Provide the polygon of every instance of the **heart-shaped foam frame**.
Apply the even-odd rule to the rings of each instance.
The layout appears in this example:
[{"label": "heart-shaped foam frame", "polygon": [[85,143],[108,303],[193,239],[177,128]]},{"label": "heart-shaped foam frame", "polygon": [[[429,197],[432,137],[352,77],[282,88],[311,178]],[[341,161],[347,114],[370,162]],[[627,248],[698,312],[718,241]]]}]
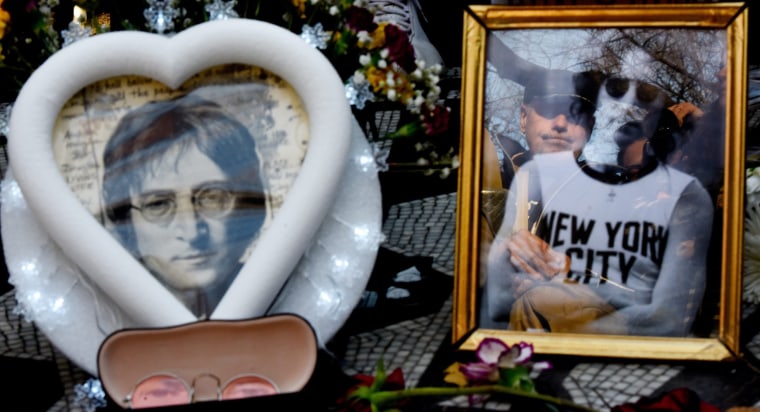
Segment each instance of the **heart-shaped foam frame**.
[{"label": "heart-shaped foam frame", "polygon": [[58,114],[66,101],[85,86],[100,80],[117,76],[142,75],[176,88],[193,75],[212,66],[235,63],[256,66],[280,76],[292,86],[302,100],[309,118],[309,146],[300,171],[282,205],[212,315],[213,319],[238,319],[263,315],[272,302],[311,241],[334,200],[350,146],[351,114],[341,80],[331,64],[322,54],[291,32],[270,23],[245,19],[230,19],[200,24],[171,37],[135,31],[106,33],[77,42],[56,53],[35,71],[19,93],[10,120],[9,159],[22,192],[37,219],[62,250],[95,283],[138,323],[151,327],[181,324],[196,320],[192,313],[153,277],[80,203],[59,172],[52,149],[52,131]]}]

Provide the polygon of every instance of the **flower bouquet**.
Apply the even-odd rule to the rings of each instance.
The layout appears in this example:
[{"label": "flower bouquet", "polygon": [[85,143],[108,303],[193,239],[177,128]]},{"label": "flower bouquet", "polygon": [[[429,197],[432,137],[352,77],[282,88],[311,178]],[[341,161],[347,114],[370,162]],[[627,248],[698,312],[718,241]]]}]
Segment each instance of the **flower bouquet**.
[{"label": "flower bouquet", "polygon": [[[442,69],[440,62],[427,62],[416,56],[411,32],[394,23],[394,19],[380,18],[388,2],[373,0],[148,0],[126,2],[114,0],[0,0],[0,102],[12,103],[26,80],[36,68],[55,52],[78,40],[105,32],[128,30],[149,31],[169,36],[183,29],[209,20],[244,18],[263,20],[283,27],[299,35],[328,58],[345,83],[346,95],[370,140],[415,137],[421,139],[415,147],[429,159],[422,159],[421,165],[444,162],[456,168],[456,155],[451,149],[443,155],[436,154],[436,137],[448,130],[450,110],[441,99],[440,77]],[[400,121],[392,131],[380,134],[372,124],[376,110],[400,112]],[[8,133],[0,130],[0,136]]]}]

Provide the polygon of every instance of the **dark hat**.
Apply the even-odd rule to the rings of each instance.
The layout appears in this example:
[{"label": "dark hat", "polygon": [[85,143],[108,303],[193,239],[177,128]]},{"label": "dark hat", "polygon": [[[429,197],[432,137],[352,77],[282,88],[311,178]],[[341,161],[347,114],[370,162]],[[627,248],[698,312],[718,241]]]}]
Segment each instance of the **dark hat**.
[{"label": "dark hat", "polygon": [[578,98],[591,105],[589,109],[594,110],[598,95],[600,82],[597,76],[590,72],[581,72],[577,73],[565,70],[548,70],[536,73],[526,85],[524,92],[524,102],[529,105],[533,99],[540,98]]}]

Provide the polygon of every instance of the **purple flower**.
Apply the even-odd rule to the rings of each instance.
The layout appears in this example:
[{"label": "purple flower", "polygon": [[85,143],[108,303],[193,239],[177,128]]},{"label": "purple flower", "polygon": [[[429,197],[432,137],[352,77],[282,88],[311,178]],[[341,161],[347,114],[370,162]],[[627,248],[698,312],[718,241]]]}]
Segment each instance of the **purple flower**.
[{"label": "purple flower", "polygon": [[509,387],[520,386],[530,381],[529,375],[531,371],[539,372],[550,368],[552,366],[547,362],[530,362],[533,352],[533,345],[525,342],[521,342],[511,347],[497,338],[485,338],[480,343],[476,351],[476,356],[479,361],[461,365],[460,369],[470,382],[478,384],[495,383],[504,384]]}]

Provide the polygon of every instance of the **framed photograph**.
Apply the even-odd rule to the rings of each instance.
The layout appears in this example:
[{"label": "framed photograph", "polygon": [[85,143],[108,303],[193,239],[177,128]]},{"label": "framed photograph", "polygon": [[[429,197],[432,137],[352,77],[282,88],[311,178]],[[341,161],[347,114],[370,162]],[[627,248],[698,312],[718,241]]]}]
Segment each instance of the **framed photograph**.
[{"label": "framed photograph", "polygon": [[742,2],[680,5],[546,6],[470,6],[464,14],[461,161],[458,195],[455,293],[452,340],[463,350],[474,350],[484,338],[495,337],[508,343],[531,342],[538,353],[629,358],[719,360],[735,357],[739,350],[743,226],[746,90],[747,10]]}]

